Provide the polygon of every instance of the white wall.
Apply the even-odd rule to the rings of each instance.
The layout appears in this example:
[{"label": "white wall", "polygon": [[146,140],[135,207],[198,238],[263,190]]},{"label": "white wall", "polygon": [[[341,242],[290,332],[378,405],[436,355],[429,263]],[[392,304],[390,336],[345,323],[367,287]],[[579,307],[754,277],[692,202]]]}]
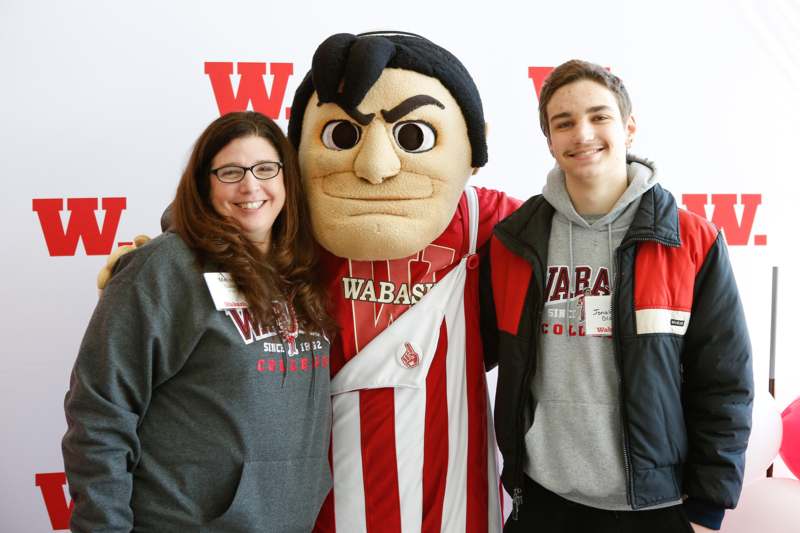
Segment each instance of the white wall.
[{"label": "white wall", "polygon": [[[0,161],[3,258],[0,269],[3,310],[0,379],[1,468],[0,531],[41,532],[52,529],[41,491],[33,484],[37,473],[63,472],[59,441],[65,429],[62,404],[72,363],[95,300],[94,278],[105,257],[86,254],[80,243],[74,255],[50,256],[38,215],[32,209],[34,199],[125,197],[126,203],[113,242],[128,241],[137,233],[158,234],[160,213],[170,199],[193,140],[219,112],[204,64],[208,62],[293,63],[293,72],[281,108],[287,107],[318,43],[331,33],[397,28],[423,34],[454,52],[469,68],[481,89],[490,130],[490,163],[473,181],[523,197],[539,192],[552,161],[538,127],[537,100],[527,69],[532,66],[553,66],[576,56],[606,65],[625,80],[632,95],[639,130],[633,151],[657,161],[664,185],[680,199],[683,194],[761,194],[748,245],[730,247],[753,339],[757,385],[766,386],[768,364],[771,266],[781,266],[778,337],[777,399],[781,409],[800,394],[800,369],[792,310],[800,299],[800,271],[795,260],[798,240],[793,222],[800,184],[799,148],[800,37],[791,30],[800,24],[800,6],[792,1],[625,2],[445,3],[406,1],[394,5],[369,2],[75,2],[4,0],[0,9]],[[753,245],[755,234],[768,236],[766,246]],[[779,464],[776,475],[792,475]]]}]

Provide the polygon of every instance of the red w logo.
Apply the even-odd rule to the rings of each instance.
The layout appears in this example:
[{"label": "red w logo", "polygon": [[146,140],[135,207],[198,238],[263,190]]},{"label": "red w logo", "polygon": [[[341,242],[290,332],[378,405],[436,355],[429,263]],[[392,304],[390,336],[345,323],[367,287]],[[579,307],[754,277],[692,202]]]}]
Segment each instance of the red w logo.
[{"label": "red w logo", "polygon": [[[742,215],[740,223],[736,212],[737,194],[711,194],[711,203],[713,207],[711,222],[722,230],[729,245],[748,245],[757,209],[761,202],[761,194],[741,194]],[[682,201],[688,210],[707,219],[706,208],[708,201],[708,194],[683,194]],[[767,235],[759,234],[753,236],[753,245],[758,246],[763,246],[767,244]]]},{"label": "red w logo", "polygon": [[111,252],[122,212],[126,207],[126,198],[122,197],[102,198],[102,208],[105,212],[102,229],[100,229],[94,212],[98,209],[98,198],[66,198],[66,206],[70,214],[66,231],[63,226],[60,215],[64,207],[64,198],[39,199],[33,199],[32,204],[33,211],[37,212],[50,256],[75,256],[78,241],[82,239],[86,255],[106,255]]},{"label": "red w logo", "polygon": [[[205,73],[209,76],[220,115],[240,111],[246,111],[251,103],[253,110],[275,119],[280,118],[280,112],[286,91],[288,79],[293,74],[293,63],[270,63],[270,73],[274,76],[271,91],[267,91],[264,80],[266,73],[266,63],[255,63],[241,62],[237,63],[237,72],[240,77],[237,92],[234,94],[231,78],[233,71],[233,62],[205,62]],[[288,119],[290,115],[290,107],[286,107],[284,116]]]},{"label": "red w logo", "polygon": [[528,70],[528,76],[532,81],[534,85],[534,89],[538,100],[542,87],[545,80],[554,69],[554,67],[539,67],[531,66]]},{"label": "red w logo", "polygon": [[59,472],[55,473],[43,473],[35,475],[35,485],[40,488],[45,504],[51,524],[53,530],[64,530],[69,529],[69,521],[74,505],[74,501],[67,504],[64,489],[66,482],[66,477],[64,472]]}]

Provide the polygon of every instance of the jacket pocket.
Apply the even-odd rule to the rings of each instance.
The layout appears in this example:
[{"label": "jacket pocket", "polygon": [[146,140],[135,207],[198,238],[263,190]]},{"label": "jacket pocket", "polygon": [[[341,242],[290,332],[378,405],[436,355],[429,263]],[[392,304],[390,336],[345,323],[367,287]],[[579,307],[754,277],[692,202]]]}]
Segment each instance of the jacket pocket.
[{"label": "jacket pocket", "polygon": [[688,447],[682,397],[681,354],[683,350],[683,337],[667,334],[640,336],[634,339],[623,340],[623,351],[626,355],[623,364],[623,381],[625,388],[625,400],[624,407],[627,417],[632,460],[635,469],[653,469],[681,464],[685,458]]},{"label": "jacket pocket", "polygon": [[203,531],[238,532],[265,531],[280,533],[308,533],[312,528],[323,500],[331,488],[331,477],[327,457],[313,458],[298,458],[282,461],[259,461],[245,462],[236,492],[230,507],[220,516],[204,526]]}]

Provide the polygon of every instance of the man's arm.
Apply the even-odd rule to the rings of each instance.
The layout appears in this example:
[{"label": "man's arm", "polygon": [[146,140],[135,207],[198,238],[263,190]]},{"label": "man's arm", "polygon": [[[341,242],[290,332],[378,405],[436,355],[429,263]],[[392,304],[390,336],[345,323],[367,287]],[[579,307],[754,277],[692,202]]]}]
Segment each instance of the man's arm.
[{"label": "man's arm", "polygon": [[484,247],[491,237],[495,225],[518,209],[523,202],[515,198],[509,196],[504,192],[480,187],[476,187],[479,201],[479,224],[477,244],[479,249]]},{"label": "man's arm", "polygon": [[495,225],[518,209],[522,202],[499,191],[482,188],[476,188],[479,200],[480,219],[477,244],[480,257],[480,297],[480,322],[482,343],[484,352],[484,363],[487,371],[495,367],[498,361],[497,350],[498,337],[495,310],[492,291],[490,258],[489,253],[489,243]]},{"label": "man's arm", "polygon": [[691,522],[719,530],[725,508],[735,508],[741,490],[744,467],[744,457],[750,431],[753,389],[751,348],[743,311],[723,237],[720,232],[709,250],[696,278],[691,320],[684,340],[683,365],[683,405],[689,448],[684,474],[684,492],[689,496],[684,505]]}]

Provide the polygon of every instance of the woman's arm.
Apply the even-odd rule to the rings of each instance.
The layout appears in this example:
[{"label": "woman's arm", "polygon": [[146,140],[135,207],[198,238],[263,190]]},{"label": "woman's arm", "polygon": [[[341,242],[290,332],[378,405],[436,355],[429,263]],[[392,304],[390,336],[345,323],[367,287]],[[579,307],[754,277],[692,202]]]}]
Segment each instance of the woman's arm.
[{"label": "woman's arm", "polygon": [[71,522],[72,531],[103,532],[132,531],[134,522],[133,512],[131,508],[132,474],[142,455],[137,430],[149,404],[154,385],[176,371],[182,364],[177,333],[172,331],[170,314],[144,290],[145,283],[138,283],[126,272],[109,285],[95,310],[83,340],[70,380],[70,388],[65,399],[65,410],[68,426],[62,445],[66,473],[74,506]]}]

